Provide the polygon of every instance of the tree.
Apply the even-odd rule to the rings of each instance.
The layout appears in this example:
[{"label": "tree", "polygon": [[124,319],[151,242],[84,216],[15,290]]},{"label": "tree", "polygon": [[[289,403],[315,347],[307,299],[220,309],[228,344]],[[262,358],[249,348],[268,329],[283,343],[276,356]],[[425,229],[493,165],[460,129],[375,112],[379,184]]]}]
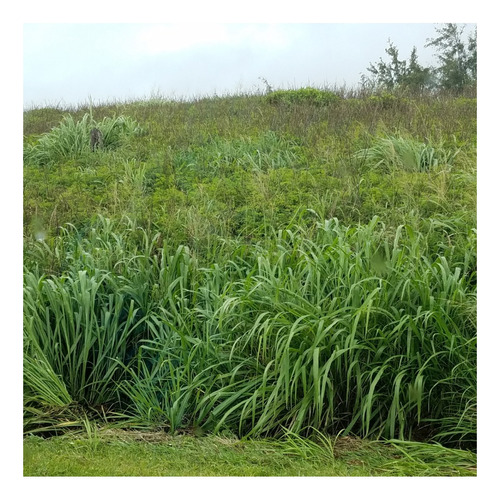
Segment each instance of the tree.
[{"label": "tree", "polygon": [[434,84],[431,68],[425,68],[418,63],[416,48],[414,47],[411,53],[409,62],[407,68],[406,73],[402,79],[402,85],[413,90],[422,91],[427,88],[432,88]]},{"label": "tree", "polygon": [[428,39],[425,47],[435,47],[438,63],[437,67],[423,67],[418,62],[417,51],[414,46],[408,61],[399,59],[399,52],[396,46],[389,40],[389,46],[385,51],[390,58],[389,62],[384,62],[381,58],[377,64],[372,64],[366,69],[373,75],[369,77],[363,75],[361,81],[364,86],[373,89],[382,89],[390,92],[396,89],[409,89],[413,91],[421,91],[435,88],[460,92],[466,88],[475,85],[477,81],[477,29],[465,41],[464,36],[465,25],[460,25],[449,23],[436,28],[437,36],[432,39]]},{"label": "tree", "polygon": [[467,45],[463,40],[463,34],[465,25],[460,26],[453,23],[448,23],[440,28],[436,28],[438,35],[436,38],[428,40],[426,47],[435,47],[437,51],[437,57],[440,64],[435,71],[437,75],[440,88],[447,90],[462,91],[466,87],[477,82],[477,29],[473,35],[469,36]]},{"label": "tree", "polygon": [[388,63],[381,60],[375,64],[371,64],[367,69],[373,76],[372,78],[362,77],[363,84],[373,87],[391,91],[397,88],[406,88],[415,91],[421,91],[432,86],[432,74],[431,69],[422,67],[418,62],[417,51],[416,47],[413,47],[409,61],[403,60],[399,60],[399,52],[396,46],[389,40],[389,47],[384,51],[391,57]]},{"label": "tree", "polygon": [[468,43],[467,71],[468,71],[474,83],[478,82],[477,81],[477,27],[476,27],[473,34],[469,36]]}]

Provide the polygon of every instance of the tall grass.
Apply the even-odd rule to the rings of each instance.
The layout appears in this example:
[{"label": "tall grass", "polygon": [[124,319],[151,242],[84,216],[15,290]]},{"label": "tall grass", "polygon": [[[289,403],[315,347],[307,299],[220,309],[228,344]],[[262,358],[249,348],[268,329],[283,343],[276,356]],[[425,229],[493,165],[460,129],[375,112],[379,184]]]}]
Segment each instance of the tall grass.
[{"label": "tall grass", "polygon": [[[106,404],[138,424],[160,426],[173,430],[193,424],[209,430],[229,429],[244,436],[277,436],[287,432],[306,436],[312,429],[336,435],[341,430],[369,437],[406,438],[424,437],[471,446],[475,438],[476,365],[475,300],[475,233],[471,232],[460,252],[435,246],[437,227],[430,226],[426,234],[401,225],[395,233],[375,217],[368,225],[345,227],[333,218],[308,229],[297,226],[273,233],[260,244],[221,241],[211,263],[201,265],[188,246],[175,247],[127,219],[119,225],[102,218],[84,235],[69,227],[52,246],[35,241],[26,258],[33,261],[25,273],[25,306],[26,380],[30,395],[39,392],[29,374],[47,365],[46,391],[63,404],[69,399],[85,405]],[[44,275],[44,262],[52,262],[56,248],[65,264],[56,275]],[[52,400],[48,394],[39,399],[41,408]],[[36,365],[31,361],[38,353],[44,354]]]},{"label": "tall grass", "polygon": [[53,127],[50,132],[42,135],[35,144],[26,144],[24,150],[24,162],[41,166],[54,164],[58,162],[70,159],[75,159],[91,151],[90,144],[90,132],[93,127],[97,127],[102,132],[102,145],[104,149],[114,149],[123,143],[128,136],[142,134],[143,130],[136,121],[127,116],[106,117],[98,123],[88,114],[84,114],[81,120],[77,120],[69,113],[62,120],[58,126]]},{"label": "tall grass", "polygon": [[403,170],[411,172],[426,172],[437,166],[446,167],[450,167],[459,152],[459,148],[450,149],[448,150],[441,145],[435,146],[417,141],[411,138],[400,136],[377,137],[373,145],[368,148],[356,152],[354,156],[359,159],[365,161],[372,167],[389,173],[399,170]]},{"label": "tall grass", "polygon": [[[130,425],[159,427],[171,431],[192,426],[210,431],[228,430],[243,436],[300,436],[348,433],[375,438],[424,439],[473,448],[476,434],[476,357],[475,99],[351,95],[305,89],[296,92],[206,99],[189,102],[156,101],[113,105],[73,111],[51,130],[62,110],[25,115],[24,379],[25,387],[25,421],[27,430],[71,425],[95,407],[111,418],[127,418]],[[104,147],[92,154],[88,134],[95,125],[103,131]]]},{"label": "tall grass", "polygon": [[303,153],[300,147],[295,141],[280,136],[272,131],[268,131],[255,138],[242,137],[230,140],[213,137],[208,138],[206,143],[199,146],[192,146],[176,155],[172,161],[172,166],[176,173],[176,181],[182,185],[189,185],[194,179],[199,180],[219,178],[230,173],[236,169],[248,170],[255,173],[264,172],[272,169],[287,168],[298,168],[304,165]]}]

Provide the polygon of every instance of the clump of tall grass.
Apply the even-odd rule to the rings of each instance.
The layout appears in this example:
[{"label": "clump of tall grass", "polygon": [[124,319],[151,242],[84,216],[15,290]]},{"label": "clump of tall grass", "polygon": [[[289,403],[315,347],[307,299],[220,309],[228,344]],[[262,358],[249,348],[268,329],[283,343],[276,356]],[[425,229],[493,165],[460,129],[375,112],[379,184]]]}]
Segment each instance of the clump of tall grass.
[{"label": "clump of tall grass", "polygon": [[[124,359],[134,330],[141,324],[134,320],[138,311],[133,300],[127,300],[124,295],[106,292],[107,287],[111,292],[113,278],[107,273],[97,271],[91,276],[84,270],[76,272],[72,272],[61,278],[57,277],[37,279],[30,273],[26,273],[24,306],[26,315],[25,328],[28,353],[32,350],[43,353],[47,362],[51,368],[62,380],[68,392],[75,401],[90,404],[99,404],[113,399],[119,366],[116,359]],[[28,362],[26,368],[33,366]]]},{"label": "clump of tall grass", "polygon": [[[475,361],[473,357],[475,337],[474,325],[461,315],[462,304],[474,301],[473,291],[467,292],[467,283],[462,267],[451,267],[445,256],[433,261],[423,255],[421,249],[423,236],[401,227],[391,245],[373,224],[365,228],[343,228],[336,223],[326,222],[312,241],[298,233],[282,234],[275,249],[261,253],[242,274],[246,276],[231,304],[226,331],[233,332],[232,359],[235,366],[227,376],[230,383],[210,392],[204,399],[217,415],[216,428],[233,421],[240,433],[275,434],[280,424],[295,433],[312,426],[330,432],[341,427],[366,435],[408,436],[443,403],[444,390],[435,401],[430,388],[443,381],[457,363],[473,369]],[[469,379],[460,390],[474,385],[474,378]]]},{"label": "clump of tall grass", "polygon": [[272,131],[267,131],[255,137],[241,137],[233,139],[225,139],[218,137],[211,137],[201,146],[194,145],[177,153],[173,159],[173,167],[176,173],[177,182],[184,183],[192,182],[193,179],[200,180],[212,179],[216,177],[227,176],[237,169],[245,170],[258,173],[281,168],[300,168],[305,166],[304,152],[298,143],[294,140]]},{"label": "clump of tall grass", "polygon": [[[425,234],[403,225],[394,234],[375,217],[370,224],[346,228],[333,218],[306,230],[298,227],[276,232],[257,245],[234,243],[220,246],[212,261],[202,266],[187,246],[171,247],[169,242],[127,220],[121,226],[102,218],[84,235],[71,228],[62,233],[56,247],[65,264],[56,275],[43,275],[43,253],[52,251],[48,245],[33,243],[40,253],[30,252],[32,263],[25,273],[25,341],[28,395],[40,392],[29,375],[47,365],[46,392],[55,391],[54,401],[74,401],[90,405],[107,403],[137,423],[166,427],[171,430],[190,425],[217,431],[227,429],[240,435],[277,436],[287,432],[305,436],[313,428],[325,434],[337,434],[340,430],[369,437],[410,438],[423,432],[441,441],[470,445],[475,439],[476,357],[475,292],[475,242],[473,232],[460,252],[433,245],[433,226]],[[40,406],[52,398],[40,395]],[[37,365],[30,361],[43,352]]]},{"label": "clump of tall grass", "polygon": [[136,121],[126,116],[119,116],[112,118],[106,117],[98,123],[90,115],[86,113],[80,120],[76,120],[71,114],[66,115],[59,124],[48,133],[42,135],[35,144],[26,144],[24,148],[24,162],[39,165],[48,165],[70,159],[75,159],[91,151],[90,142],[90,130],[95,127],[102,132],[102,147],[106,150],[114,149],[120,146],[127,137],[142,134],[143,130]]},{"label": "clump of tall grass", "polygon": [[434,146],[430,144],[420,142],[411,138],[399,135],[395,136],[378,137],[374,140],[374,144],[368,148],[357,151],[354,155],[354,157],[364,162],[372,168],[381,170],[387,172],[393,172],[399,170],[403,170],[411,172],[423,172],[428,171],[438,166],[447,167],[452,166],[455,158],[459,152],[459,149],[449,150],[440,145]]}]

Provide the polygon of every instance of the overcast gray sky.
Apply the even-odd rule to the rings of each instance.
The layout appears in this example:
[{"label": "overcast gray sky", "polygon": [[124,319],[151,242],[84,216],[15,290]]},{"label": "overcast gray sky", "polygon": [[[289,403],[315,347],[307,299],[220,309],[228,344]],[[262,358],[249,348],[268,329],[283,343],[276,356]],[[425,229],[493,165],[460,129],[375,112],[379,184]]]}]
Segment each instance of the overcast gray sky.
[{"label": "overcast gray sky", "polygon": [[389,38],[399,49],[401,58],[407,59],[413,46],[417,47],[420,62],[425,65],[434,63],[433,50],[424,48],[427,39],[436,36],[436,24],[382,24],[299,24],[222,24],[197,22],[176,24],[23,24],[24,107],[52,104],[75,105],[88,102],[89,95],[96,102],[142,98],[157,94],[168,97],[185,98],[208,95],[265,90],[265,85],[258,77],[263,77],[275,88],[291,88],[303,86],[343,85],[356,86],[369,64],[384,58]]}]

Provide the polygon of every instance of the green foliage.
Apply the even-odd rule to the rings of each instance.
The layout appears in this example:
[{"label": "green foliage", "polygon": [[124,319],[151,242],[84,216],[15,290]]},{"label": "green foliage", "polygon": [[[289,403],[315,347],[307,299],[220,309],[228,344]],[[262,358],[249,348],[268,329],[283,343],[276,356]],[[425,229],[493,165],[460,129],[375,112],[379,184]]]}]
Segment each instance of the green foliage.
[{"label": "green foliage", "polygon": [[393,91],[396,89],[404,89],[416,92],[420,92],[433,86],[432,73],[431,69],[422,67],[418,62],[417,52],[415,46],[412,50],[409,61],[403,60],[399,60],[399,52],[396,46],[389,41],[389,46],[386,50],[387,55],[391,58],[389,63],[384,62],[382,59],[375,65],[371,63],[367,70],[372,74],[371,78],[364,76],[362,80],[364,85],[370,87],[377,89],[384,89],[388,91]]},{"label": "green foliage", "polygon": [[68,229],[57,244],[67,268],[60,277],[45,277],[38,271],[25,272],[25,331],[28,353],[34,345],[43,355],[74,401],[91,405],[105,404],[128,414],[132,420],[175,430],[192,424],[214,432],[227,428],[240,435],[280,435],[284,429],[306,436],[310,427],[329,433],[343,429],[370,437],[410,437],[426,424],[431,434],[452,442],[470,443],[475,436],[475,292],[472,278],[475,262],[475,240],[470,240],[458,255],[452,245],[440,250],[431,245],[435,227],[425,235],[401,226],[393,237],[376,218],[368,226],[344,227],[332,219],[317,224],[313,232],[298,228],[277,233],[259,245],[244,246],[221,242],[209,268],[200,266],[187,247],[172,248],[129,220],[123,228],[103,219],[84,236]]},{"label": "green foliage", "polygon": [[411,105],[409,99],[386,91],[382,91],[372,95],[367,100],[378,109],[396,111],[404,111],[408,112],[408,109]]},{"label": "green foliage", "polygon": [[210,139],[200,146],[193,146],[179,152],[172,160],[172,166],[175,173],[176,182],[183,186],[193,185],[193,181],[198,181],[229,176],[236,170],[240,169],[255,172],[264,172],[271,169],[286,168],[300,168],[304,163],[300,146],[294,140],[281,137],[270,130],[256,137],[243,137],[236,139],[226,140],[215,137]]},{"label": "green foliage", "polygon": [[[104,407],[107,419],[126,419],[130,425],[159,427],[171,432],[192,428],[257,436],[298,436],[296,442],[317,431],[325,436],[341,432],[376,437],[436,439],[443,443],[467,447],[475,446],[476,404],[476,220],[476,101],[465,97],[412,97],[381,93],[375,96],[360,94],[336,100],[334,106],[312,106],[310,100],[274,106],[260,96],[218,98],[187,102],[158,101],[93,109],[102,127],[109,115],[129,116],[136,127],[149,130],[147,136],[117,132],[120,142],[109,142],[109,147],[91,154],[87,140],[69,153],[43,157],[51,169],[24,158],[25,430],[86,426],[93,437],[95,429],[83,416]],[[37,148],[54,132],[34,136],[49,129],[58,114],[43,112],[25,119],[26,148]],[[72,111],[73,126],[91,122],[84,112]]]},{"label": "green foliage", "polygon": [[133,299],[127,303],[125,296],[105,293],[106,288],[113,285],[106,282],[107,276],[95,271],[91,277],[84,270],[69,274],[59,279],[39,278],[32,274],[26,274],[25,290],[26,294],[24,302],[26,319],[25,324],[26,350],[34,349],[43,353],[50,367],[62,380],[73,401],[95,405],[109,400],[117,378],[117,360],[124,359],[128,347],[127,343],[137,325],[135,318],[137,311]]},{"label": "green foliage", "polygon": [[413,47],[409,60],[399,60],[399,49],[389,40],[389,46],[385,51],[390,58],[389,62],[385,62],[380,58],[379,62],[375,64],[371,63],[367,69],[371,76],[362,75],[362,85],[370,90],[402,91],[419,92],[438,89],[461,94],[466,88],[475,87],[477,80],[477,28],[473,35],[469,36],[467,42],[462,39],[465,26],[452,23],[448,23],[436,28],[437,36],[429,40],[425,47],[434,47],[439,64],[437,67],[423,67],[418,63],[417,50]]},{"label": "green foliage", "polygon": [[468,86],[476,83],[477,77],[477,30],[469,37],[467,45],[463,38],[464,27],[453,23],[448,23],[440,28],[436,28],[437,36],[426,44],[426,47],[435,47],[438,54],[439,65],[436,70],[439,77],[439,86],[443,89],[458,92],[462,91]]},{"label": "green foliage", "polygon": [[[417,213],[425,206],[425,216],[440,215],[450,216],[459,211],[474,209],[475,177],[476,108],[474,99],[409,99],[389,94],[341,99],[335,107],[312,107],[306,104],[282,107],[262,106],[262,98],[205,100],[195,103],[167,103],[94,110],[94,116],[115,113],[128,114],[149,131],[147,137],[133,136],[117,149],[79,155],[74,159],[55,162],[52,168],[43,169],[29,162],[24,165],[24,218],[26,235],[33,234],[35,224],[49,237],[57,233],[58,227],[68,222],[79,226],[88,224],[97,213],[109,216],[131,215],[146,225],[152,224],[178,243],[193,244],[181,229],[194,220],[200,229],[207,214],[213,222],[206,228],[217,226],[217,234],[229,238],[244,236],[253,240],[266,234],[264,229],[277,223],[286,224],[295,213],[311,209],[325,218],[337,217],[346,224],[369,221],[374,214],[384,214],[384,220],[392,225],[404,224],[410,211]],[[416,196],[407,197],[406,212],[387,209],[385,202],[372,204],[377,198],[365,191],[367,196],[360,196],[367,180],[355,152],[369,148],[378,137],[400,135],[412,141],[452,151],[459,147],[462,153],[454,159],[454,172],[438,206],[428,203],[427,193],[405,187]],[[26,120],[27,144],[33,144],[34,138],[29,131],[39,128],[30,120]],[[469,178],[452,195],[451,187],[464,175]],[[196,206],[200,191],[204,193],[202,198],[210,210]]]},{"label": "green foliage", "polygon": [[340,98],[337,94],[331,91],[318,89],[310,87],[306,87],[295,90],[278,90],[268,93],[265,98],[268,103],[275,104],[283,104],[287,105],[298,104],[309,104],[317,106],[324,106],[334,104],[338,102]]},{"label": "green foliage", "polygon": [[373,146],[355,153],[355,157],[360,160],[367,163],[370,167],[384,171],[389,173],[399,169],[411,172],[425,172],[437,167],[451,167],[455,158],[459,153],[459,149],[451,150],[447,150],[441,145],[433,146],[429,144],[419,142],[412,139],[399,136],[387,136],[389,137],[376,138]]},{"label": "green foliage", "polygon": [[144,133],[137,123],[129,117],[121,116],[113,118],[106,117],[100,122],[96,122],[86,113],[78,122],[70,115],[66,115],[58,126],[54,127],[50,132],[41,136],[35,144],[26,144],[24,151],[24,162],[31,163],[39,166],[52,165],[57,162],[72,159],[74,160],[83,155],[90,153],[90,130],[95,127],[101,131],[104,150],[112,150],[120,146],[127,137]]}]

